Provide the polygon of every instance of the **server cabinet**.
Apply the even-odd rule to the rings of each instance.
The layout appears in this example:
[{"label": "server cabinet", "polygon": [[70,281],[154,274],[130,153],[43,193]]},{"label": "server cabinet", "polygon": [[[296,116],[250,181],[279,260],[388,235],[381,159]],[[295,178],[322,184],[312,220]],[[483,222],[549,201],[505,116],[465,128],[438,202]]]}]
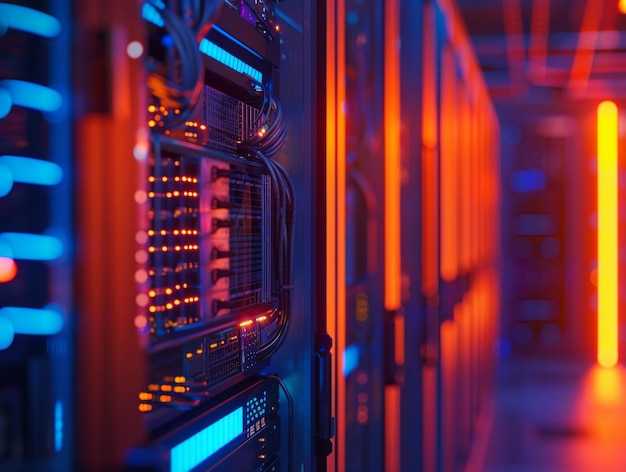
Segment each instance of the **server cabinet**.
[{"label": "server cabinet", "polygon": [[337,380],[345,385],[344,405],[339,405],[338,419],[346,424],[340,430],[345,433],[345,470],[380,470],[383,465],[383,449],[373,446],[384,444],[383,361],[384,357],[383,320],[383,282],[384,200],[384,172],[383,61],[383,6],[375,2],[346,1],[345,32],[346,116],[346,280],[345,322],[341,370],[336,372]]},{"label": "server cabinet", "polygon": [[311,97],[313,61],[303,50],[312,43],[309,7],[298,3],[254,2],[242,1],[205,2],[86,2],[76,6],[74,58],[76,91],[76,132],[77,350],[77,402],[76,469],[81,470],[115,470],[123,467],[156,470],[286,470],[315,463],[313,444],[295,438],[310,438],[313,423],[313,277],[312,241],[306,237],[316,230],[308,216],[316,177],[309,173],[314,147]]},{"label": "server cabinet", "polygon": [[425,221],[423,176],[422,161],[427,158],[424,145],[423,108],[427,99],[423,96],[422,80],[424,68],[433,68],[433,63],[425,63],[424,25],[423,2],[401,2],[400,16],[401,48],[400,52],[401,110],[401,137],[400,141],[402,186],[401,191],[401,234],[402,274],[401,297],[404,320],[404,338],[398,341],[404,344],[404,361],[398,381],[402,384],[400,410],[400,470],[422,470],[425,440],[433,433],[424,429],[424,413],[422,407],[424,395],[423,371],[424,367],[423,342],[426,331],[426,306],[423,289],[423,270],[425,259],[422,248],[427,226]]},{"label": "server cabinet", "polygon": [[[433,82],[432,71],[427,71],[428,63],[424,62],[424,84],[430,84],[430,91],[435,92],[436,102],[424,95],[424,153],[423,170],[425,223],[424,240],[424,287],[427,307],[424,380],[425,449],[424,470],[455,470],[468,466],[477,467],[471,452],[478,418],[487,415],[495,370],[493,347],[498,332],[499,286],[498,216],[500,200],[498,190],[499,181],[498,122],[455,5],[447,0],[427,4],[425,12],[427,51],[435,67],[437,79]],[[437,179],[435,184],[428,182],[428,177]],[[436,255],[426,255],[434,250]]]}]

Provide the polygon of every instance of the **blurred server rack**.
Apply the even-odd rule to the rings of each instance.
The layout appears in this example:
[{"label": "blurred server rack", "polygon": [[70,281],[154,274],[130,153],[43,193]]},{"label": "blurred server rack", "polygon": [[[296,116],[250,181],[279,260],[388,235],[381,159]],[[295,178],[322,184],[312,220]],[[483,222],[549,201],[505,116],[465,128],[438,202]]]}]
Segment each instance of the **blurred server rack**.
[{"label": "blurred server rack", "polygon": [[379,470],[384,466],[383,450],[373,446],[384,444],[383,361],[383,287],[382,258],[384,236],[383,207],[384,182],[380,177],[384,175],[383,144],[384,129],[383,112],[383,47],[383,6],[374,2],[346,1],[345,32],[346,120],[346,310],[341,370],[336,372],[337,382],[345,384],[344,405],[339,405],[338,420],[345,424],[345,470]]},{"label": "blurred server rack", "polygon": [[[423,254],[426,258],[423,284],[427,312],[423,353],[426,363],[424,370],[424,469],[454,471],[473,463],[472,449],[479,418],[488,415],[495,371],[493,347],[498,335],[499,285],[498,217],[499,213],[499,130],[498,121],[455,6],[452,2],[440,1],[426,4],[424,19],[429,63],[424,56],[424,84],[431,84],[429,92],[424,90],[423,156],[424,214]],[[425,94],[435,92],[436,102],[431,103]],[[433,64],[436,68],[436,80],[431,76]],[[428,181],[436,178],[436,185]]]},{"label": "blurred server rack", "polygon": [[400,402],[399,451],[400,470],[423,470],[424,444],[428,432],[424,433],[423,395],[423,371],[422,340],[425,334],[426,307],[424,303],[422,270],[425,260],[421,251],[426,227],[422,205],[424,200],[422,184],[423,178],[422,161],[425,157],[423,147],[423,108],[425,100],[422,89],[424,47],[423,14],[423,3],[405,1],[400,4],[400,38],[402,46],[400,50],[401,118],[400,150],[402,183],[400,196],[401,208],[401,267],[402,275],[401,294],[404,322],[404,338],[395,340],[404,344],[404,361],[396,381],[401,385]]},{"label": "blurred server rack", "polygon": [[343,110],[345,94],[345,2],[341,0],[328,0],[317,3],[315,10],[316,26],[315,31],[317,42],[315,79],[317,112],[321,124],[315,134],[317,142],[323,144],[316,149],[315,172],[317,176],[317,191],[323,203],[315,208],[315,220],[319,233],[315,246],[317,254],[316,277],[319,298],[316,307],[318,313],[315,329],[315,375],[318,380],[316,384],[315,441],[316,452],[320,457],[317,470],[341,470],[345,463],[345,424],[342,420],[340,410],[345,398],[345,384],[337,381],[337,373],[341,367],[341,353],[344,347],[345,295],[345,234],[345,116]]},{"label": "blurred server rack", "polygon": [[0,36],[0,361],[0,425],[0,469],[5,470],[65,470],[70,469],[73,451],[72,434],[73,374],[71,366],[74,357],[72,287],[72,185],[73,179],[70,116],[71,103],[69,66],[71,29],[69,1],[27,1],[16,4],[0,4],[0,14],[3,26]]}]

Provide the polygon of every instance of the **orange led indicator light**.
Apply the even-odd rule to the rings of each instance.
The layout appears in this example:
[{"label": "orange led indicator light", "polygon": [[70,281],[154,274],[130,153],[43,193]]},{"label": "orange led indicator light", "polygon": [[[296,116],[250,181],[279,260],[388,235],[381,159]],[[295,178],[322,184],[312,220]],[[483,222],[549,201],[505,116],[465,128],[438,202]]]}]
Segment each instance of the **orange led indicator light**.
[{"label": "orange led indicator light", "polygon": [[9,282],[14,279],[17,273],[17,266],[15,262],[12,258],[0,257],[0,283],[4,283]]}]

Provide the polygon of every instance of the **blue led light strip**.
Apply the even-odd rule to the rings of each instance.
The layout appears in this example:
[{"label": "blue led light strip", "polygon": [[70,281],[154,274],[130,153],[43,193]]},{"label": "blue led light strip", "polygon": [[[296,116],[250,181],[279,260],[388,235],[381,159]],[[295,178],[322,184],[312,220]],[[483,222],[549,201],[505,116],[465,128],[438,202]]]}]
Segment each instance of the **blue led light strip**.
[{"label": "blue led light strip", "polygon": [[52,38],[59,34],[61,27],[60,22],[52,16],[42,12],[26,7],[10,4],[0,3],[0,24],[4,23],[9,29],[15,29],[38,35],[44,37]]},{"label": "blue led light strip", "polygon": [[0,89],[4,89],[8,94],[8,99],[6,93],[3,92],[1,97],[2,101],[1,107],[4,112],[7,106],[6,100],[10,100],[10,104],[17,105],[45,112],[54,112],[59,110],[62,105],[62,97],[57,91],[45,86],[29,82],[18,80],[2,80],[0,83]]},{"label": "blue led light strip", "polygon": [[234,439],[243,432],[243,406],[239,408],[175,446],[171,449],[170,468],[170,472],[185,472],[189,471],[207,459],[221,448]]},{"label": "blue led light strip", "polygon": [[63,172],[60,166],[54,163],[27,157],[7,155],[0,155],[0,197],[6,195],[11,189],[14,182],[19,182],[40,185],[51,186],[60,183],[63,175]]},{"label": "blue led light strip", "polygon": [[262,73],[238,58],[205,38],[200,43],[199,48],[202,53],[212,58],[239,73],[244,74],[252,78],[258,82],[262,82]]},{"label": "blue led light strip", "polygon": [[39,309],[19,307],[2,307],[0,310],[0,319],[8,320],[12,327],[13,332],[17,334],[40,335],[52,335],[58,333],[63,327],[64,322],[63,317],[57,310],[50,308]]},{"label": "blue led light strip", "polygon": [[30,260],[51,261],[61,257],[63,250],[63,245],[59,239],[51,236],[25,233],[13,233],[8,232],[4,233],[0,233],[0,257],[4,257],[25,260]]},{"label": "blue led light strip", "polygon": [[63,443],[63,430],[64,426],[63,421],[63,407],[62,403],[59,399],[55,404],[54,415],[54,437],[55,451],[58,452],[62,449]]},{"label": "blue led light strip", "polygon": [[9,347],[12,343],[14,339],[15,331],[13,325],[9,319],[0,316],[0,350],[3,350]]}]

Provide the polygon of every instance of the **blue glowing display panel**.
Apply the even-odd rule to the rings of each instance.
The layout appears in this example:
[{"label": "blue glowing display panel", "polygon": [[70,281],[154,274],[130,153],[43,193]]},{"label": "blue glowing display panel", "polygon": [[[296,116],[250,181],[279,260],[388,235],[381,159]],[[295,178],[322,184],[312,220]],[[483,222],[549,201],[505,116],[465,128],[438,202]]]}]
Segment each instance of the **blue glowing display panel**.
[{"label": "blue glowing display panel", "polygon": [[[205,38],[200,43],[199,48],[200,52],[212,58],[233,70],[237,72],[248,76],[258,82],[262,82],[262,73],[224,49]],[[164,27],[165,23],[155,7],[147,3],[143,5],[142,14],[143,19],[159,27]]]},{"label": "blue glowing display panel", "polygon": [[243,433],[243,407],[239,407],[234,411],[175,446],[171,450],[171,472],[185,472],[191,470],[198,465],[209,458],[220,449],[238,436]]},{"label": "blue glowing display panel", "polygon": [[222,48],[206,39],[203,39],[200,44],[199,48],[202,53],[214,59],[235,71],[249,76],[258,82],[262,82],[262,73],[244,62]]}]

